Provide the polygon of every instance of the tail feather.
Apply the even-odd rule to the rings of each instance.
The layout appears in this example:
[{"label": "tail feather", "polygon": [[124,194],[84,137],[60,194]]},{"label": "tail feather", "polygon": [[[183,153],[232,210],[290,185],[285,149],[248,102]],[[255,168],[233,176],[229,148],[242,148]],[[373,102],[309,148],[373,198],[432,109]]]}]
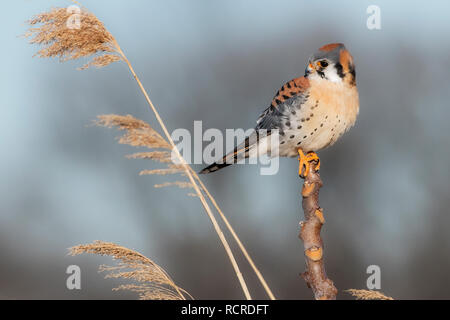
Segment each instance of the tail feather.
[{"label": "tail feather", "polygon": [[198,173],[203,174],[205,174],[217,171],[221,169],[236,163],[240,160],[243,159],[248,158],[248,152],[249,146],[247,146],[243,148],[238,146],[238,147],[234,149],[234,151],[229,153],[222,158],[220,162],[215,162],[202,170]]},{"label": "tail feather", "polygon": [[257,150],[254,147],[258,146],[260,139],[259,133],[255,132],[244,140],[245,141],[235,148],[233,152],[231,152],[224,156],[221,160],[210,165],[199,172],[201,174],[205,174],[217,171],[221,169],[236,163],[244,159],[255,156],[253,150]]},{"label": "tail feather", "polygon": [[201,174],[205,174],[214,172],[219,170],[223,168],[232,165],[230,164],[225,163],[221,164],[214,163],[209,166],[203,169],[198,173]]}]

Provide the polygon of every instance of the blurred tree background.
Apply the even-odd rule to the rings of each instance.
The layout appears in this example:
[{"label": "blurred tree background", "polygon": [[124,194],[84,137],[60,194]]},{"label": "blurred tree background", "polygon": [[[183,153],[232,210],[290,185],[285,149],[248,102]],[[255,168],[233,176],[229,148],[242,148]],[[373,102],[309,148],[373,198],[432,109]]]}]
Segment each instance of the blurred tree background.
[{"label": "blurred tree background", "polygon": [[[193,120],[203,120],[203,128],[250,128],[283,82],[302,75],[308,58],[319,46],[331,42],[344,42],[355,58],[361,109],[357,125],[334,146],[319,153],[322,163],[321,203],[327,220],[323,230],[327,273],[341,291],[339,298],[349,298],[342,289],[366,287],[366,268],[373,264],[381,266],[381,291],[396,298],[450,298],[449,216],[450,98],[448,67],[450,63],[449,20],[450,3],[439,1],[320,1],[174,1],[126,1],[86,0],[82,2],[102,20],[126,52],[170,130],[193,127]],[[168,271],[178,284],[198,299],[244,298],[220,243],[198,200],[177,189],[154,189],[153,184],[167,181],[165,177],[138,177],[139,170],[156,166],[150,161],[125,159],[124,155],[135,150],[114,142],[117,132],[88,125],[97,115],[106,113],[131,114],[159,127],[124,64],[114,64],[102,70],[75,71],[80,62],[63,64],[30,58],[37,49],[18,36],[25,31],[24,20],[53,6],[69,6],[67,1],[16,1],[4,3],[5,14],[0,30],[3,46],[0,56],[3,66],[0,81],[2,111],[0,173],[0,298],[12,299],[23,298],[136,298],[135,294],[110,291],[117,283],[97,274],[97,266],[110,260],[94,256],[66,257],[68,246],[100,240],[114,242],[148,255]],[[294,159],[282,159],[278,175],[260,176],[258,166],[234,166],[203,178],[279,299],[311,299],[311,293],[299,275],[305,269],[301,243],[298,237],[298,223],[303,217],[300,204],[301,181],[297,176],[298,162]],[[82,267],[82,290],[67,291],[65,270],[70,263]],[[366,29],[366,8],[373,3],[381,8],[381,30]],[[264,293],[242,257],[238,256],[255,298],[265,298]]]}]

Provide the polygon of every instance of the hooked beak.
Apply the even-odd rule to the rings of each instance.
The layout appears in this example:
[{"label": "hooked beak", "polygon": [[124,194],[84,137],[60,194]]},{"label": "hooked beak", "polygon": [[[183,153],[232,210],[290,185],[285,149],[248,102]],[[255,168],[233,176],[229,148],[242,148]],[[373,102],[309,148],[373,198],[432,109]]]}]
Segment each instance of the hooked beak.
[{"label": "hooked beak", "polygon": [[313,64],[310,62],[307,67],[305,71],[306,76],[307,75],[315,72],[316,70]]}]

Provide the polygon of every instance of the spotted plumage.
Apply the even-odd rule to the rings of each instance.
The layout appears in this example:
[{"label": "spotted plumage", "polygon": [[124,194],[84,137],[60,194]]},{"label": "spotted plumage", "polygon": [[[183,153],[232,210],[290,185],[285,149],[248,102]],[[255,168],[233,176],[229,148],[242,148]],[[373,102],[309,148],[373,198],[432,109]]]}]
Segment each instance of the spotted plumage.
[{"label": "spotted plumage", "polygon": [[[269,106],[258,118],[255,132],[233,151],[218,162],[213,164],[201,171],[201,173],[213,172],[247,157],[260,156],[264,151],[272,156],[293,157],[298,155],[299,148],[305,152],[316,151],[327,147],[333,144],[350,128],[354,125],[359,111],[359,102],[353,58],[342,43],[333,43],[321,47],[309,60],[304,76],[292,80],[286,83],[278,90]],[[279,134],[279,141],[278,150],[270,148],[269,139],[275,129]]]}]

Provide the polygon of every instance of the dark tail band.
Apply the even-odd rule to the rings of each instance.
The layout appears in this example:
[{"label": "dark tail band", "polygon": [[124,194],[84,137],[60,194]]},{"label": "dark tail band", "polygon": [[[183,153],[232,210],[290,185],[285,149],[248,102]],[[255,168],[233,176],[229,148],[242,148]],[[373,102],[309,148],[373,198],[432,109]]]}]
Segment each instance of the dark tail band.
[{"label": "dark tail band", "polygon": [[214,163],[200,171],[199,174],[205,174],[214,172],[231,165],[238,162],[238,161],[243,159],[248,158],[250,149],[252,146],[256,146],[259,140],[259,133],[257,131],[245,139],[245,141],[234,149],[234,151],[229,153],[223,157],[221,163]]},{"label": "dark tail band", "polygon": [[221,164],[214,163],[200,171],[199,174],[205,174],[214,172],[219,170],[223,168],[232,165],[230,164],[225,163]]}]

